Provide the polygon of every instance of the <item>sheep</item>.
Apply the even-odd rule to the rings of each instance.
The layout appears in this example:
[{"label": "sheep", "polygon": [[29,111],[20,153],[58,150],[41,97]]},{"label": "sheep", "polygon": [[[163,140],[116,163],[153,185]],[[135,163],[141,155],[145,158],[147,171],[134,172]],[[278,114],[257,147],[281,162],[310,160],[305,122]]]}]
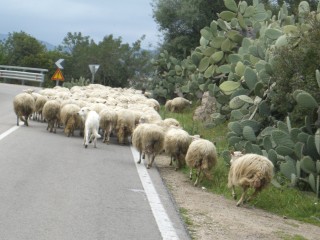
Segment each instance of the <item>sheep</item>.
[{"label": "sheep", "polygon": [[44,105],[43,107],[42,114],[44,118],[47,122],[48,123],[47,128],[50,132],[56,133],[56,127],[58,124],[60,120],[60,105],[59,101],[55,100],[48,100]]},{"label": "sheep", "polygon": [[184,130],[177,128],[170,128],[167,132],[165,136],[164,145],[164,149],[166,153],[170,155],[171,161],[170,160],[170,165],[172,165],[174,159],[176,161],[176,165],[175,170],[177,170],[181,167],[185,165],[185,156],[188,150],[190,144],[192,140],[191,136]]},{"label": "sheep", "polygon": [[181,128],[179,121],[173,118],[166,118],[166,119],[159,121],[155,122],[164,128],[165,130],[166,131],[171,128],[173,127],[177,128]]},{"label": "sheep", "polygon": [[108,144],[110,139],[110,135],[114,128],[115,128],[117,121],[117,114],[114,110],[110,109],[103,109],[99,114],[100,120],[99,125],[100,127],[103,131],[103,142]]},{"label": "sheep", "polygon": [[91,143],[93,140],[94,146],[95,149],[96,147],[96,143],[98,138],[101,138],[101,134],[100,136],[98,132],[99,130],[99,114],[88,107],[82,107],[79,111],[78,113],[81,117],[83,121],[84,125],[84,147],[87,148],[89,143]]},{"label": "sheep", "polygon": [[164,132],[162,128],[156,124],[142,123],[137,126],[134,130],[132,136],[132,144],[139,152],[139,159],[137,163],[140,164],[142,155],[146,154],[147,156],[148,161],[147,165],[147,169],[151,168],[153,163],[156,156],[157,155],[162,152],[164,144]]},{"label": "sheep", "polygon": [[28,121],[29,116],[32,115],[35,110],[35,101],[31,94],[29,93],[20,93],[14,97],[13,103],[14,111],[17,117],[17,126],[19,126],[19,119],[24,122],[25,127],[26,126],[29,126]]},{"label": "sheep", "polygon": [[47,97],[41,95],[39,96],[38,96],[35,102],[35,114],[37,114],[36,119],[37,120],[43,121],[43,117],[42,112],[44,104],[48,101]]},{"label": "sheep", "polygon": [[192,104],[192,102],[182,97],[177,97],[171,100],[167,100],[167,101],[165,105],[165,109],[168,111],[173,112],[182,112],[184,109]]},{"label": "sheep", "polygon": [[68,138],[70,135],[74,136],[74,130],[78,128],[80,128],[80,134],[81,136],[82,128],[82,121],[80,117],[77,113],[80,111],[80,107],[79,106],[75,104],[69,103],[70,104],[65,104],[61,109],[60,113],[60,117],[61,121],[64,126],[64,132]]},{"label": "sheep", "polygon": [[147,99],[145,99],[145,103],[149,106],[151,107],[158,112],[160,111],[160,106],[159,102],[155,99],[151,98]]},{"label": "sheep", "polygon": [[196,179],[194,183],[194,187],[195,185],[196,187],[201,180],[201,171],[205,175],[210,179],[209,171],[216,165],[217,161],[217,154],[215,145],[210,141],[205,139],[197,139],[193,141],[192,141],[188,149],[185,160],[187,165],[190,169],[189,178],[192,179],[193,168],[197,169]]},{"label": "sheep", "polygon": [[[249,154],[239,155],[232,154],[231,165],[228,176],[228,187],[232,189],[232,194],[234,199],[236,199],[235,186],[240,186],[243,190],[240,200],[237,202],[236,206],[239,206],[245,202],[248,201],[254,197],[263,189],[270,183],[273,177],[273,172],[274,166],[272,162],[267,158],[263,156],[256,154]],[[250,197],[246,199],[247,190],[251,187],[254,188],[254,193]]]},{"label": "sheep", "polygon": [[128,138],[131,137],[132,134],[134,129],[135,129],[135,116],[133,113],[133,112],[123,109],[117,112],[118,117],[117,120],[116,127],[117,139],[119,144],[124,144],[128,142]]}]

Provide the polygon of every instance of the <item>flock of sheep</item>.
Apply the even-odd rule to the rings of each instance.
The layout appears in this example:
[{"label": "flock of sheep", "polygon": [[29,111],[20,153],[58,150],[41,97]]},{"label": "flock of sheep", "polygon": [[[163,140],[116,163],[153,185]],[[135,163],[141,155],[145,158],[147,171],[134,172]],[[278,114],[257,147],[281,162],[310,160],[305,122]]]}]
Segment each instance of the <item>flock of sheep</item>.
[{"label": "flock of sheep", "polygon": [[[147,168],[151,168],[156,156],[164,152],[171,157],[170,166],[175,162],[175,171],[186,165],[190,168],[190,179],[192,179],[193,169],[197,169],[194,185],[198,185],[204,175],[210,178],[212,168],[216,165],[218,157],[215,145],[210,141],[197,136],[192,136],[182,128],[179,122],[173,118],[162,119],[159,113],[160,105],[155,99],[149,98],[139,90],[122,88],[113,88],[97,84],[91,84],[87,86],[75,86],[70,89],[62,87],[46,88],[39,91],[27,90],[15,96],[13,101],[14,111],[17,116],[17,126],[20,119],[27,127],[29,118],[47,123],[47,130],[55,133],[58,126],[62,127],[66,136],[74,136],[75,130],[79,130],[80,134],[83,138],[83,144],[86,149],[92,141],[95,148],[98,139],[102,137],[102,142],[108,144],[112,134],[116,137],[118,144],[131,144],[139,151],[139,162],[146,156]],[[273,165],[270,160],[262,156],[254,154],[243,154],[235,151],[232,155],[231,165],[228,178],[228,187],[232,189],[232,195],[236,198],[234,186],[241,186],[243,190],[242,195],[236,206],[240,206],[246,199],[247,190],[251,187],[255,189],[254,196],[271,182],[273,175]],[[166,111],[181,112],[192,103],[188,100],[180,96],[166,102],[165,107]]]}]

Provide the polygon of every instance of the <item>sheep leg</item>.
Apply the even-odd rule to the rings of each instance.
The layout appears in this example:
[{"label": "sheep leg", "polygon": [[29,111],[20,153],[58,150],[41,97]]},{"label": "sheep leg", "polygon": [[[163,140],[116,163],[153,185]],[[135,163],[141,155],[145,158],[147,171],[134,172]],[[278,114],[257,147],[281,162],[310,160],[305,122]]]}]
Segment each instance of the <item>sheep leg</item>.
[{"label": "sheep leg", "polygon": [[17,115],[17,121],[16,122],[18,127],[19,125],[19,117]]},{"label": "sheep leg", "polygon": [[243,190],[243,192],[240,199],[239,200],[236,205],[237,207],[241,205],[242,203],[243,205],[243,202],[246,196],[248,187],[244,187]]},{"label": "sheep leg", "polygon": [[196,178],[196,180],[194,184],[195,188],[198,184],[199,182],[200,184],[201,178],[200,180],[201,174],[201,170],[200,167],[197,171]]},{"label": "sheep leg", "polygon": [[189,173],[189,179],[192,180],[192,172],[193,170],[191,166]]},{"label": "sheep leg", "polygon": [[105,129],[103,133],[103,140],[102,140],[104,144],[106,141],[107,130]]},{"label": "sheep leg", "polygon": [[56,126],[59,125],[58,122],[58,120],[54,120],[53,125],[53,133],[56,133]]},{"label": "sheep leg", "polygon": [[112,127],[110,126],[108,131],[107,132],[106,140],[107,144],[108,144],[110,140],[110,136],[112,131]]},{"label": "sheep leg", "polygon": [[142,153],[140,150],[139,155],[139,159],[137,163],[140,164],[141,163],[141,159]]},{"label": "sheep leg", "polygon": [[28,126],[28,116],[24,116],[24,125],[27,126]]},{"label": "sheep leg", "polygon": [[179,168],[180,170],[180,162],[178,157],[175,157],[175,161],[176,167],[175,165],[175,170],[176,172]]},{"label": "sheep leg", "polygon": [[172,166],[173,162],[173,156],[171,154],[170,159],[170,164],[168,165]]},{"label": "sheep leg", "polygon": [[235,190],[235,186],[233,184],[232,187],[232,193],[233,199],[235,199],[236,201],[237,198]]},{"label": "sheep leg", "polygon": [[153,154],[148,158],[149,160],[149,162],[147,166],[148,169],[151,168],[155,158],[155,154]]},{"label": "sheep leg", "polygon": [[261,190],[261,188],[256,188],[253,194],[246,199],[245,202],[248,202],[257,196],[257,195]]}]

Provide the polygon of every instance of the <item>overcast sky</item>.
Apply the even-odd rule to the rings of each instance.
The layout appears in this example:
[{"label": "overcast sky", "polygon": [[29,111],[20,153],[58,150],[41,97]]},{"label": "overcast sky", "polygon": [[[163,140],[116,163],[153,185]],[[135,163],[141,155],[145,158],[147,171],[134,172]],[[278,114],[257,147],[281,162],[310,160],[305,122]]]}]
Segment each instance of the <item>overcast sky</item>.
[{"label": "overcast sky", "polygon": [[142,34],[147,36],[143,42],[142,47],[149,48],[150,43],[155,48],[161,39],[157,30],[157,26],[152,17],[152,9],[151,5],[152,0],[27,0],[23,1],[19,0],[0,0],[0,33],[4,34],[23,31],[40,40],[48,42],[54,45],[60,45],[68,32],[81,32],[83,36],[88,36],[97,43],[103,40],[103,37],[112,34],[115,38],[122,37],[122,43],[127,43],[131,44],[141,38]]}]

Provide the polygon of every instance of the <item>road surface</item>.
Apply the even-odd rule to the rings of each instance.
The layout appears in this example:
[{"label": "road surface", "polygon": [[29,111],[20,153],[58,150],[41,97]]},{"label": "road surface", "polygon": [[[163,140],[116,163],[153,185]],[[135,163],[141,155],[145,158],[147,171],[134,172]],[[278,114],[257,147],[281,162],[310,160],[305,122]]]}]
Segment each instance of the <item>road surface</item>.
[{"label": "road surface", "polygon": [[91,144],[86,150],[82,144],[83,140],[78,133],[73,137],[65,137],[62,128],[58,129],[56,134],[48,132],[45,123],[29,120],[29,128],[21,124],[17,127],[12,102],[15,95],[30,87],[25,86],[4,84],[0,84],[0,104],[1,108],[0,121],[0,239],[13,240],[68,240],[123,239],[190,239],[171,197],[163,183],[156,167],[147,170],[144,164],[136,164],[137,152],[130,146],[118,145],[115,140],[109,145],[103,144],[100,138],[95,149]]}]

